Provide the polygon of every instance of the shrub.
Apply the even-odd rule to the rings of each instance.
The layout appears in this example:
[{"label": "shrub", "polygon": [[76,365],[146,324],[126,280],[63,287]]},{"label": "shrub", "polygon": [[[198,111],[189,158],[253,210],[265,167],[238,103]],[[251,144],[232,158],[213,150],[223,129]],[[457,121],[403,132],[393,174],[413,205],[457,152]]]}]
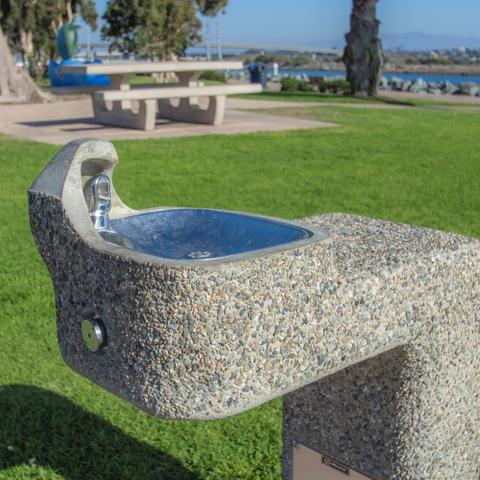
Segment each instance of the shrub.
[{"label": "shrub", "polygon": [[303,92],[313,92],[314,90],[314,89],[308,82],[301,80],[299,80],[298,89],[298,91]]},{"label": "shrub", "polygon": [[308,82],[291,77],[285,77],[281,79],[281,91],[286,92],[311,92],[315,90],[310,86]]},{"label": "shrub", "polygon": [[296,92],[298,88],[298,80],[292,77],[285,77],[281,79],[281,91],[288,92]]},{"label": "shrub", "polygon": [[351,88],[348,81],[343,79],[336,79],[332,80],[329,80],[318,83],[318,89],[320,93],[328,93],[343,94],[347,94],[351,92]]},{"label": "shrub", "polygon": [[223,83],[227,83],[227,79],[224,72],[218,71],[206,71],[201,74],[199,78],[201,80],[213,81]]}]

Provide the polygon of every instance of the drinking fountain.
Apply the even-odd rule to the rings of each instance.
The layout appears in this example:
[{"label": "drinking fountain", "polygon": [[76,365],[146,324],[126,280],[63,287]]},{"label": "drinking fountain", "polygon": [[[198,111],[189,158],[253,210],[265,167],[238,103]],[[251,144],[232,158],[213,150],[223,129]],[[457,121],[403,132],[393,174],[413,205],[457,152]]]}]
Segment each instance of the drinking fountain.
[{"label": "drinking fountain", "polygon": [[418,480],[479,480],[480,463],[480,243],[474,239],[433,230],[344,214],[330,214],[294,221],[223,210],[168,207],[136,211],[122,203],[111,180],[118,156],[110,142],[82,138],[67,145],[50,161],[29,190],[30,223],[35,242],[49,270],[55,291],[58,339],[63,358],[70,367],[93,382],[159,418],[212,420],[240,413],[282,395],[284,399],[283,478],[297,480],[373,479]]}]

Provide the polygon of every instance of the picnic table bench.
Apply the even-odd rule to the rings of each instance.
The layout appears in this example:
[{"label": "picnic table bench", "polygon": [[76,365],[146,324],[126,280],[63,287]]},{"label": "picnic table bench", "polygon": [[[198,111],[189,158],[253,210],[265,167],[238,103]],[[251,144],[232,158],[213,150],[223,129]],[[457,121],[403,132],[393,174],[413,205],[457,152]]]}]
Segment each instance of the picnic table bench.
[{"label": "picnic table bench", "polygon": [[[223,123],[225,111],[226,95],[262,92],[261,84],[250,84],[205,86],[197,80],[204,71],[235,70],[244,68],[242,62],[204,61],[178,61],[176,62],[126,62],[97,64],[67,65],[61,67],[61,74],[93,75],[98,74],[107,75],[111,78],[112,86],[108,88],[102,87],[72,87],[51,89],[53,93],[60,94],[87,93],[91,95],[95,119],[98,123],[109,125],[146,130],[154,129],[157,117],[178,121],[219,125]],[[130,85],[130,79],[137,74],[175,74],[179,83],[154,83],[139,85]]]}]

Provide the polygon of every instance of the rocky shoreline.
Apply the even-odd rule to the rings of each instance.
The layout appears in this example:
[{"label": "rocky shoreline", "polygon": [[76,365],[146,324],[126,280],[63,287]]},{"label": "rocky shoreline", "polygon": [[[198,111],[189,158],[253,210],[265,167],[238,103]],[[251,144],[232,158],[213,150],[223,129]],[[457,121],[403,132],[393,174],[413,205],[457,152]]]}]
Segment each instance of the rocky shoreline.
[{"label": "rocky shoreline", "polygon": [[379,87],[380,90],[398,91],[416,93],[443,94],[475,96],[480,96],[480,84],[473,82],[463,82],[458,85],[456,85],[449,81],[433,82],[428,82],[420,78],[413,81],[395,77],[390,78],[382,77]]},{"label": "rocky shoreline", "polygon": [[467,76],[475,76],[480,75],[480,66],[476,65],[411,65],[401,66],[386,64],[383,72],[394,74],[434,74]]},{"label": "rocky shoreline", "polygon": [[[393,91],[414,93],[460,95],[473,97],[476,96],[480,97],[480,83],[476,83],[470,76],[478,73],[478,69],[460,70],[460,68],[447,67],[434,69],[427,66],[409,66],[409,69],[395,68],[386,68],[383,73],[387,75],[382,77],[379,85],[379,89],[385,91]],[[279,75],[273,76],[270,71],[267,78],[273,82],[280,82],[283,77],[291,77],[311,83],[312,79],[320,78],[324,81],[336,81],[345,80],[345,72],[323,64],[318,76],[306,73],[313,70],[299,68],[291,69],[288,73],[280,71]],[[426,79],[422,78],[422,74],[429,76],[432,75],[456,75],[464,77],[464,81],[450,81],[454,79]],[[401,78],[405,74],[414,74],[419,76],[415,79]],[[323,72],[329,72],[339,74],[334,76],[326,75],[322,75]],[[398,77],[391,74],[393,73],[399,75]]]}]

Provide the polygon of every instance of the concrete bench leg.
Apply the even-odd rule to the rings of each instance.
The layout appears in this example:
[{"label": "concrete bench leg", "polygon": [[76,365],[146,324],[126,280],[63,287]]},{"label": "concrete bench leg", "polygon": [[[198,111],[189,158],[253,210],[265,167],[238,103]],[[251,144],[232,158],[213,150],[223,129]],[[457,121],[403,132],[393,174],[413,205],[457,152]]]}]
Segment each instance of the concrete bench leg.
[{"label": "concrete bench leg", "polygon": [[[461,308],[451,315],[451,331],[437,331],[433,328],[413,342],[347,368],[287,395],[284,404],[284,479],[304,480],[300,475],[294,475],[294,458],[297,457],[297,471],[304,467],[299,459],[306,454],[303,445],[332,458],[372,479],[383,480],[478,480],[480,468],[480,370],[478,308],[478,300],[471,311]],[[323,458],[314,454],[315,462],[323,463]],[[447,308],[440,314],[450,316]]]},{"label": "concrete bench leg", "polygon": [[159,117],[177,121],[193,123],[199,123],[213,125],[222,125],[225,113],[226,101],[226,96],[216,96],[214,97],[208,97],[208,107],[204,109],[199,104],[198,98],[183,98],[179,99],[178,106],[175,106],[170,99],[163,99],[158,101],[158,105]]},{"label": "concrete bench leg", "polygon": [[96,100],[92,98],[93,108],[96,122],[106,125],[116,126],[149,131],[155,129],[157,104],[156,100],[145,100],[139,101],[139,109],[138,113],[132,111],[130,102],[120,101],[114,101],[109,109],[105,102]]}]

